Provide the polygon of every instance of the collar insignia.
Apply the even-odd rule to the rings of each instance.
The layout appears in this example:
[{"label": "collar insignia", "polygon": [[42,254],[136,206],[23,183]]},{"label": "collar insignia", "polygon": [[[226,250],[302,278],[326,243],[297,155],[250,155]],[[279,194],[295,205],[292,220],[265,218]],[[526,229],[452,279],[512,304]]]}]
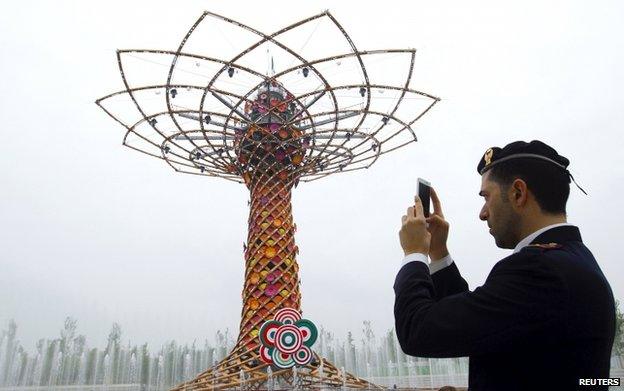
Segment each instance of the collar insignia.
[{"label": "collar insignia", "polygon": [[560,244],[550,242],[552,243],[542,244],[531,244],[526,247],[532,247],[537,248],[549,250],[547,249],[556,249],[564,247]]}]

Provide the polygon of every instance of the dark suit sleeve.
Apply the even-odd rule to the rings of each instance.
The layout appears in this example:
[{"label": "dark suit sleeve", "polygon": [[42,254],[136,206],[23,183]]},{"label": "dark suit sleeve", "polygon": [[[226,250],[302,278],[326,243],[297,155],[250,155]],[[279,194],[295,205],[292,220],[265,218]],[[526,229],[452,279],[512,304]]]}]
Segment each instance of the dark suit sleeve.
[{"label": "dark suit sleeve", "polygon": [[468,284],[462,277],[455,263],[454,262],[444,268],[432,274],[431,277],[435,290],[435,297],[436,301],[448,296],[468,291]]},{"label": "dark suit sleeve", "polygon": [[567,297],[566,290],[561,280],[550,268],[547,262],[541,262],[533,255],[522,254],[506,261],[501,261],[488,277],[484,285],[471,292],[467,291],[437,299],[434,285],[426,265],[420,262],[412,262],[402,267],[395,281],[395,323],[397,338],[404,352],[408,354],[423,357],[456,357],[508,351],[523,345],[530,338],[531,343],[552,342],[554,328],[561,331],[561,335],[565,334],[564,313]]}]

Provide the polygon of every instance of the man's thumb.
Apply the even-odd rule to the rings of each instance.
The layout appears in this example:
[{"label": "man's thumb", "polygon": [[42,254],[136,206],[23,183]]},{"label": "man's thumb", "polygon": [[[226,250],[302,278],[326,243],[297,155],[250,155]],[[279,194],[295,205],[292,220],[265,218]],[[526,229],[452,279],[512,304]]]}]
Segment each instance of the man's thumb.
[{"label": "man's thumb", "polygon": [[426,217],[426,222],[430,223],[435,222],[433,223],[438,223],[442,221],[442,219],[440,216],[436,215],[430,215],[427,219]]}]

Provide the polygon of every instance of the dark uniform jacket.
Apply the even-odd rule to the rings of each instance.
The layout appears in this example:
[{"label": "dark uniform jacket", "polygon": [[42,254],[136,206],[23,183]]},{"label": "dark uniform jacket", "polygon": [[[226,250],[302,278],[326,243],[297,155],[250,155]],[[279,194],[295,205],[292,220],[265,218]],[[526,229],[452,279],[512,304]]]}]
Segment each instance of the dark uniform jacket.
[{"label": "dark uniform jacket", "polygon": [[615,327],[615,307],[611,288],[592,254],[582,242],[578,228],[571,226],[560,226],[542,233],[530,245],[498,262],[491,271],[484,284],[471,292],[454,263],[430,276],[427,264],[417,261],[403,265],[396,278],[394,288],[396,297],[394,310],[397,336],[403,351],[409,355],[435,358],[469,356],[469,387],[470,391],[547,390],[606,390],[607,386],[579,387],[579,379],[609,377],[610,359]]}]

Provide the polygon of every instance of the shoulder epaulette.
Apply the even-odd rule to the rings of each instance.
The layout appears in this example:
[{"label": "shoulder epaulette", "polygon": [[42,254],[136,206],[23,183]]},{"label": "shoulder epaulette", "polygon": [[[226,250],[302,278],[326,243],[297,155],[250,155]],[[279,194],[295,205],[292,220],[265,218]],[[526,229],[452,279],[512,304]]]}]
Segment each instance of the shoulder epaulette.
[{"label": "shoulder epaulette", "polygon": [[537,244],[539,243],[534,244],[530,244],[525,247],[547,250],[558,249],[563,247],[562,245],[557,243],[551,242],[552,243],[542,244]]}]

